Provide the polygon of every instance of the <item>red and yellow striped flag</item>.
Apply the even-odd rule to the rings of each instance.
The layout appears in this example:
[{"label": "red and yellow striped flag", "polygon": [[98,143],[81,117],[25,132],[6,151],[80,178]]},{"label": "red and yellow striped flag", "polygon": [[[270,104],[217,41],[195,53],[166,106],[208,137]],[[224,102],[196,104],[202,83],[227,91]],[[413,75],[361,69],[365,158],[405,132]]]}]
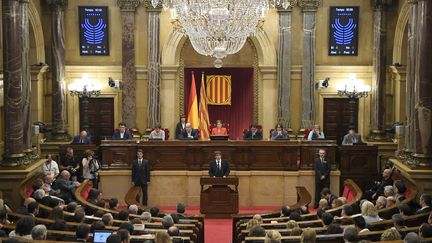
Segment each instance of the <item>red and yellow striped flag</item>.
[{"label": "red and yellow striped flag", "polygon": [[189,97],[188,104],[188,111],[187,122],[190,123],[192,128],[194,129],[198,129],[199,125],[198,105],[196,87],[194,74],[192,71],[192,79]]},{"label": "red and yellow striped flag", "polygon": [[200,95],[199,109],[200,125],[199,124],[200,132],[200,136],[202,140],[206,140],[209,139],[209,130],[208,130],[210,122],[209,121],[209,116],[207,104],[207,98],[205,90],[204,73],[202,73],[202,78],[201,82]]},{"label": "red and yellow striped flag", "polygon": [[231,105],[231,76],[227,75],[208,75],[207,78],[206,84],[207,104],[212,105]]}]

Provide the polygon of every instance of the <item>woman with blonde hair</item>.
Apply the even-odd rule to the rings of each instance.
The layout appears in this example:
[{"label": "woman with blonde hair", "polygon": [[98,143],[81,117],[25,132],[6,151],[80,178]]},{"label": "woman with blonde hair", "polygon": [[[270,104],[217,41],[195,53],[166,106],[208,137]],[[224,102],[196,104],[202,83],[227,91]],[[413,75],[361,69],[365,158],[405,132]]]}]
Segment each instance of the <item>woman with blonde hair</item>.
[{"label": "woman with blonde hair", "polygon": [[310,228],[305,228],[307,229],[304,229],[302,234],[301,237],[301,243],[315,243],[316,241],[316,234],[315,230],[314,230]]},{"label": "woman with blonde hair", "polygon": [[253,219],[249,220],[246,226],[246,230],[250,230],[252,227],[256,226],[260,226],[260,222],[256,219]]},{"label": "woman with blonde hair", "polygon": [[289,220],[287,223],[287,229],[293,229],[299,227],[298,223],[294,220]]},{"label": "woman with blonde hair", "polygon": [[366,224],[370,224],[370,223],[379,221],[382,219],[378,216],[378,212],[374,205],[374,204],[369,201],[365,201],[361,206],[361,214],[365,220]]},{"label": "woman with blonde hair", "polygon": [[265,238],[264,243],[280,243],[281,241],[281,235],[278,231],[274,230],[271,230],[267,232]]},{"label": "woman with blonde hair", "polygon": [[381,236],[381,241],[392,241],[401,240],[402,237],[400,233],[394,228],[390,228],[390,229],[385,230]]},{"label": "woman with blonde hair", "polygon": [[155,243],[172,243],[172,241],[168,233],[166,232],[158,232],[157,234],[156,232],[155,239]]}]

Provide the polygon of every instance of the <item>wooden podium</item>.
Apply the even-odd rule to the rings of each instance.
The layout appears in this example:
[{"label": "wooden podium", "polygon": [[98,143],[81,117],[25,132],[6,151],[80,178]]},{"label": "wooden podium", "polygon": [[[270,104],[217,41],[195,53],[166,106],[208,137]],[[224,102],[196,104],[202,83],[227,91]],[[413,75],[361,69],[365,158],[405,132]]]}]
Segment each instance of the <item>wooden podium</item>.
[{"label": "wooden podium", "polygon": [[201,186],[200,207],[200,212],[205,215],[209,218],[224,218],[228,217],[230,218],[232,214],[238,214],[239,210],[238,190],[239,180],[237,177],[231,177],[223,178],[219,177],[215,178],[207,177],[201,177],[200,182]]}]

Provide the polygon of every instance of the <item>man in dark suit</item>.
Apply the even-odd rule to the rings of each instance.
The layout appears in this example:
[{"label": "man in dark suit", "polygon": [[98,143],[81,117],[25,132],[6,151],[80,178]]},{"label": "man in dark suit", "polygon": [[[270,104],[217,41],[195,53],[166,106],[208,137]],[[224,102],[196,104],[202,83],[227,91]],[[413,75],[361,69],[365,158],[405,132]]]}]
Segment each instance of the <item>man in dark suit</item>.
[{"label": "man in dark suit", "polygon": [[384,188],[387,186],[391,186],[393,185],[392,174],[392,169],[384,169],[382,173],[382,180],[369,190],[364,191],[362,198],[362,199],[366,199],[370,201],[376,200],[378,197],[384,194]]},{"label": "man in dark suit", "polygon": [[342,145],[353,145],[355,143],[361,143],[361,136],[359,134],[355,133],[355,131],[354,129],[350,129],[348,133],[348,134],[345,135],[343,139]]},{"label": "man in dark suit", "polygon": [[221,158],[221,152],[219,151],[215,151],[215,160],[210,162],[209,175],[211,177],[228,177],[228,176],[230,172],[229,164],[227,161],[223,161]]},{"label": "man in dark suit", "polygon": [[430,194],[427,194],[425,193],[421,195],[420,200],[420,204],[421,208],[416,212],[418,214],[423,213],[427,213],[432,211],[432,198]]},{"label": "man in dark suit", "polygon": [[72,142],[72,144],[83,144],[87,145],[91,144],[91,140],[90,137],[86,136],[88,135],[86,131],[84,130],[82,130],[79,135],[75,136]]},{"label": "man in dark suit", "polygon": [[75,192],[76,188],[80,185],[80,183],[75,181],[76,182],[70,181],[71,174],[66,170],[62,170],[64,171],[61,171],[60,176],[56,180],[53,186],[54,191],[55,190],[59,190],[60,192],[60,198],[61,198],[67,203],[68,203],[74,199],[75,199]]},{"label": "man in dark suit", "polygon": [[192,129],[191,124],[187,122],[184,130],[181,135],[181,139],[185,139],[198,140],[198,134],[196,130]]},{"label": "man in dark suit", "polygon": [[315,207],[317,207],[320,199],[321,199],[321,192],[323,188],[329,188],[330,186],[330,176],[331,166],[329,161],[327,160],[326,155],[326,150],[320,148],[319,153],[319,158],[315,160],[314,164],[315,176]]},{"label": "man in dark suit", "polygon": [[118,130],[114,132],[112,137],[113,139],[126,140],[130,140],[132,139],[132,135],[126,128],[126,127],[125,123],[119,123],[119,128]]},{"label": "man in dark suit", "polygon": [[148,199],[147,194],[147,186],[149,182],[150,184],[150,166],[149,161],[143,158],[143,151],[140,149],[138,149],[137,154],[137,159],[132,162],[132,185],[135,186],[140,186],[142,190],[143,197],[142,200],[142,204],[146,206],[147,204]]},{"label": "man in dark suit", "polygon": [[176,131],[175,138],[177,139],[181,139],[183,134],[186,127],[186,118],[183,114],[180,119],[180,123],[179,121],[176,126]]},{"label": "man in dark suit", "polygon": [[244,136],[244,140],[262,140],[262,132],[258,130],[257,126],[256,125],[252,125],[250,129],[250,130],[247,131]]}]

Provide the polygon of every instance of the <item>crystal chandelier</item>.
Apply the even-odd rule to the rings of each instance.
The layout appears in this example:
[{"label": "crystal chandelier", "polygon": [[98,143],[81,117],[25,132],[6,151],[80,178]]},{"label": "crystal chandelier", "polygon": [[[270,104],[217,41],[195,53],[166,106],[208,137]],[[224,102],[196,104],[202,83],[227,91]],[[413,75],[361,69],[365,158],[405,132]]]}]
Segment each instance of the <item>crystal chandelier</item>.
[{"label": "crystal chandelier", "polygon": [[231,54],[237,53],[243,46],[249,36],[257,31],[257,26],[264,13],[271,8],[281,7],[286,9],[293,5],[296,0],[151,0],[152,5],[156,8],[160,3],[165,10],[171,9],[173,19],[178,20],[184,32],[189,38],[193,47],[199,54],[216,58],[214,62],[215,67],[220,68],[223,64],[222,59]]},{"label": "crystal chandelier", "polygon": [[345,96],[349,98],[350,99],[355,100],[363,97],[367,97],[371,89],[370,85],[365,85],[363,81],[363,80],[356,79],[356,75],[352,74],[350,78],[344,82],[337,88],[338,94],[340,96]]}]

